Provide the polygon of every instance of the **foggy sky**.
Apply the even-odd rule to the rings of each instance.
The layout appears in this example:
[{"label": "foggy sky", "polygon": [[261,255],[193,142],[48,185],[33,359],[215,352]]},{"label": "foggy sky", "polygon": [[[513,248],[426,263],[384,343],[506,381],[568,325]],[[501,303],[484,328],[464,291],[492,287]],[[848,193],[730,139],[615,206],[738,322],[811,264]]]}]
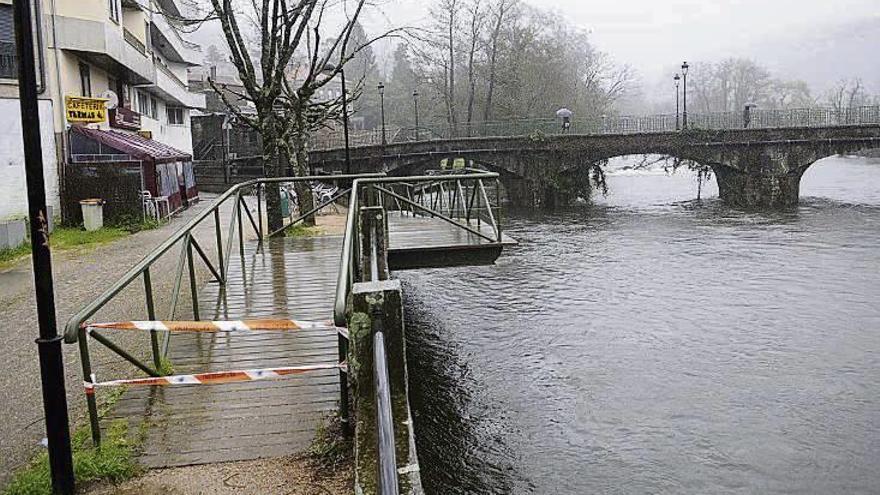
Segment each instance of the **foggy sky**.
[{"label": "foggy sky", "polygon": [[[523,0],[534,6],[552,9],[562,14],[575,25],[591,32],[591,38],[602,50],[611,54],[617,62],[631,64],[647,79],[658,77],[662,71],[684,60],[715,60],[728,56],[748,56],[773,65],[779,61],[762,59],[761,48],[766,46],[768,58],[772,58],[773,47],[765,44],[774,40],[795,38],[867,17],[880,18],[880,0],[590,0]],[[427,22],[428,0],[386,0],[380,3],[383,14],[371,14],[372,22],[385,25],[420,24]],[[859,54],[841,54],[842,58]]]}]

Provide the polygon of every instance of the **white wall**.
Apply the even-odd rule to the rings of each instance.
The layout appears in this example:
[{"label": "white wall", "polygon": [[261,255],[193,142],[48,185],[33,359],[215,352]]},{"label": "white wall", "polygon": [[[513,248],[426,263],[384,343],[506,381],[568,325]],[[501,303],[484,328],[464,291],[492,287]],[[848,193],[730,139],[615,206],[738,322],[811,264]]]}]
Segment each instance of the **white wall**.
[{"label": "white wall", "polygon": [[[18,99],[0,99],[0,113],[3,117],[0,121],[0,220],[27,217],[28,207],[20,113],[20,104]],[[52,206],[55,217],[60,214],[59,204],[58,169],[56,161],[55,141],[53,127],[53,116],[52,101],[40,100],[38,104],[41,124],[41,135],[47,203]]]},{"label": "white wall", "polygon": [[142,129],[151,131],[154,140],[191,154],[193,149],[189,110],[185,108],[184,115],[184,124],[180,125],[169,125],[167,121],[167,115],[166,108],[167,102],[153,95],[158,101],[158,112],[157,119],[153,119],[145,115],[141,114]]}]

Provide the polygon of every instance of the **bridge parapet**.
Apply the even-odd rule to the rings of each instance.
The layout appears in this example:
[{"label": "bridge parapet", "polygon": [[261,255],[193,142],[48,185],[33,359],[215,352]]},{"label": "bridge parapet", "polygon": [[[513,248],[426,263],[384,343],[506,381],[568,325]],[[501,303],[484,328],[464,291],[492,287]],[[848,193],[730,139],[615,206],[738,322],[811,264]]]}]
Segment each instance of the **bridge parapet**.
[{"label": "bridge parapet", "polygon": [[[515,137],[568,134],[587,135],[610,135],[673,132],[680,129],[680,120],[674,113],[644,116],[627,116],[607,115],[593,118],[572,120],[568,128],[564,130],[560,120],[551,118],[460,123],[455,125],[429,125],[416,128],[394,128],[386,131],[386,139],[389,144],[409,143],[421,141],[439,141],[481,137]],[[748,113],[732,112],[691,113],[688,117],[690,130],[766,129],[845,126],[875,124],[880,124],[880,105],[843,108],[751,109]],[[310,143],[311,150],[325,150],[345,147],[344,136],[340,131],[313,137]],[[349,144],[353,147],[377,146],[382,144],[382,131],[376,130],[358,132]]]}]

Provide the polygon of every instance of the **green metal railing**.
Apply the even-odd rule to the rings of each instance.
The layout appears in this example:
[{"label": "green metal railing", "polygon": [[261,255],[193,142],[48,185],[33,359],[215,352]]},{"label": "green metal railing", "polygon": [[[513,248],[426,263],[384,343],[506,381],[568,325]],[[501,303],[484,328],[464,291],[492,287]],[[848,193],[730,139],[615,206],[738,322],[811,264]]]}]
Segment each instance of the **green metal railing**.
[{"label": "green metal railing", "polygon": [[[396,214],[434,218],[455,226],[489,243],[502,243],[502,234],[498,174],[467,170],[462,172],[399,178],[387,177],[382,174],[345,175],[258,179],[238,184],[224,193],[128,271],[94,300],[69,319],[65,327],[64,338],[67,343],[79,345],[83,376],[86,382],[95,383],[89,344],[90,338],[150,377],[161,377],[163,360],[169,352],[170,333],[150,331],[150,348],[139,353],[127,350],[96,329],[87,330],[89,320],[140,280],[147,320],[174,320],[181,309],[181,295],[187,278],[192,319],[201,320],[197,263],[203,264],[216,283],[226,286],[231,260],[237,256],[244,263],[246,234],[250,231],[258,242],[282,234],[283,230],[330,206],[348,199],[348,210],[334,308],[334,319],[338,327],[347,327],[346,306],[352,285],[357,282],[360,256],[358,218],[362,207],[379,207]],[[273,183],[280,186],[313,181],[337,184],[338,190],[309,211],[289,216],[282,229],[267,233],[263,221],[266,186]],[[159,318],[153,284],[160,260],[176,255],[172,292],[166,318]],[[93,442],[100,444],[100,428],[94,388],[86,392]],[[340,369],[340,413],[344,419],[348,417],[348,387],[346,373]],[[342,363],[348,356],[348,339],[339,333],[339,358]],[[485,181],[493,181],[496,195],[493,205]],[[226,230],[223,225],[223,210],[231,209]],[[216,253],[209,252],[207,243],[215,244]],[[152,361],[141,359],[139,354],[152,355]]]},{"label": "green metal railing", "polygon": [[[458,174],[414,176],[401,178],[389,177],[363,178],[355,180],[352,185],[339,271],[337,281],[334,320],[337,326],[347,326],[346,314],[349,294],[359,271],[360,248],[356,240],[360,237],[358,217],[361,208],[377,204],[400,214],[432,217],[461,229],[492,243],[501,244],[503,239],[501,221],[499,174],[495,173],[466,171]],[[496,200],[494,204],[490,202],[485,185],[486,179],[495,182]],[[489,233],[480,228],[484,222],[492,228]]]},{"label": "green metal railing", "polygon": [[[178,313],[185,272],[188,278],[192,317],[197,321],[201,319],[198,292],[199,286],[196,274],[196,261],[201,261],[217,283],[225,286],[230,263],[233,257],[234,241],[238,240],[238,255],[243,262],[245,254],[245,221],[260,243],[268,236],[263,227],[263,200],[267,184],[294,184],[302,182],[322,181],[343,186],[358,178],[378,177],[383,174],[350,175],[268,178],[254,180],[236,185],[214,200],[210,207],[201,212],[170,237],[163,242],[94,300],[70,318],[65,327],[64,338],[66,343],[79,345],[82,370],[85,381],[94,382],[89,343],[89,337],[151,377],[161,376],[162,361],[168,354],[170,334],[164,331],[161,340],[159,332],[150,331],[150,352],[153,362],[148,364],[98,331],[86,332],[87,321],[139,279],[143,284],[143,298],[147,320],[158,320],[153,281],[154,268],[161,259],[179,249],[171,297],[166,320],[174,320]],[[198,241],[195,230],[213,219],[213,234],[210,241],[216,243],[216,258],[212,260],[204,246],[204,239]],[[88,393],[87,400],[93,439],[96,444],[101,442],[96,400],[93,393]],[[295,218],[291,216],[285,228],[302,221],[330,204],[325,203]],[[221,217],[223,208],[231,208],[232,212],[225,238]],[[252,196],[256,199],[255,209],[245,199]]]}]

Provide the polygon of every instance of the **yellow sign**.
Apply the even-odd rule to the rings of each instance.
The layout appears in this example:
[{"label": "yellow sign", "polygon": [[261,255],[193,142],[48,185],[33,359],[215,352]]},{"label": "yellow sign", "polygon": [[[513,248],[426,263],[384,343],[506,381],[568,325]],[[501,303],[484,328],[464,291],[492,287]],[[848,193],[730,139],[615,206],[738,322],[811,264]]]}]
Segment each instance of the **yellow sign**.
[{"label": "yellow sign", "polygon": [[101,123],[107,121],[107,114],[106,103],[108,100],[104,98],[99,98],[66,96],[65,101],[66,113],[68,122],[87,123]]}]

